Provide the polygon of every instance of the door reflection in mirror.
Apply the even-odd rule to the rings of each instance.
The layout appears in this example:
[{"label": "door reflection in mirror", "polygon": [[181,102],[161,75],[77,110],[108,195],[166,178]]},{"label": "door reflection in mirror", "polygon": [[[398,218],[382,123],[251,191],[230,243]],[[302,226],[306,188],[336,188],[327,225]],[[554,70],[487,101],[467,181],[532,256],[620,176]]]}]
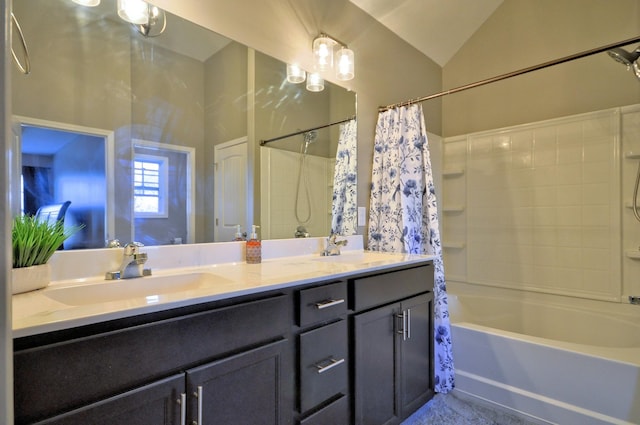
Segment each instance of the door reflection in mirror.
[{"label": "door reflection in mirror", "polygon": [[114,225],[113,208],[106,208],[106,205],[113,205],[113,175],[112,168],[114,135],[111,131],[19,116],[14,116],[13,132],[16,140],[16,150],[20,152],[16,165],[21,174],[20,183],[20,197],[19,210],[16,203],[13,213],[36,215],[44,206],[71,202],[64,216],[64,226],[84,225],[83,229],[64,242],[64,249],[101,248],[112,235]]},{"label": "door reflection in mirror", "polygon": [[106,142],[104,136],[23,124],[21,128],[22,214],[34,215],[45,206],[53,204],[61,204],[67,201],[72,201],[65,215],[65,226],[83,224],[84,228],[65,242],[64,249],[93,248],[103,247],[106,236],[106,218],[105,203],[107,187],[106,182]]}]

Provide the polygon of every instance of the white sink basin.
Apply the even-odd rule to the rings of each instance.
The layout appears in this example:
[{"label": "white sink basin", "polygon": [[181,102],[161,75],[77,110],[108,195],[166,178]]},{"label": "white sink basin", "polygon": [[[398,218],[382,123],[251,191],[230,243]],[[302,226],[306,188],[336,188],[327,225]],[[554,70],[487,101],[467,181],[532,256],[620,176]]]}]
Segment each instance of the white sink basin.
[{"label": "white sink basin", "polygon": [[140,298],[145,298],[148,303],[159,302],[159,296],[209,288],[217,284],[228,283],[230,280],[214,274],[203,272],[195,272],[175,275],[150,276],[112,281],[103,281],[98,283],[61,287],[50,287],[43,291],[44,295],[56,301],[69,305],[87,305],[107,302],[118,301]]}]

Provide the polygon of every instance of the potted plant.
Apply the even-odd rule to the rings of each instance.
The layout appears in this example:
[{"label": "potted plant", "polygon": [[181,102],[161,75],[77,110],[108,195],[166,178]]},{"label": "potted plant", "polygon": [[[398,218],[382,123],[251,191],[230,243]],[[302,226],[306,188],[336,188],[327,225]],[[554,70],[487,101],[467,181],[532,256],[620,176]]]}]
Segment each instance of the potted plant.
[{"label": "potted plant", "polygon": [[12,276],[13,294],[25,292],[45,287],[49,284],[51,275],[48,261],[63,242],[85,226],[75,226],[65,227],[62,221],[51,223],[37,218],[31,215],[22,215],[14,218],[12,230],[12,243],[13,265]]}]

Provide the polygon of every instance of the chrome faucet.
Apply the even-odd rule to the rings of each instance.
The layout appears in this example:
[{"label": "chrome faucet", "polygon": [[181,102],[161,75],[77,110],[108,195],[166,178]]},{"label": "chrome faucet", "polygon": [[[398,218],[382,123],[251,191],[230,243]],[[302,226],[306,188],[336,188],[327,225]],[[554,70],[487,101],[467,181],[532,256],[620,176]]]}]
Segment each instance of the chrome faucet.
[{"label": "chrome faucet", "polygon": [[124,246],[124,252],[123,259],[118,271],[107,272],[105,278],[109,280],[126,279],[147,276],[151,275],[151,269],[142,268],[147,260],[147,253],[138,252],[140,247],[145,246],[141,243],[137,242],[130,242]]},{"label": "chrome faucet", "polygon": [[327,240],[327,245],[325,249],[321,254],[323,256],[336,256],[341,254],[339,247],[346,246],[348,241],[346,239],[338,241],[336,234],[332,234]]}]

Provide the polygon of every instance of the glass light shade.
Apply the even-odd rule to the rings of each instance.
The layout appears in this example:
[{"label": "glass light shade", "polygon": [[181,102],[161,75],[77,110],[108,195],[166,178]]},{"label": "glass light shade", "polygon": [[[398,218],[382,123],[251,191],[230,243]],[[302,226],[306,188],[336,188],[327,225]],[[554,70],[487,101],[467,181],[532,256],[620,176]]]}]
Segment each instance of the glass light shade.
[{"label": "glass light shade", "polygon": [[308,91],[315,92],[319,92],[324,90],[324,81],[320,74],[316,72],[309,74],[307,79],[306,88]]},{"label": "glass light shade", "polygon": [[326,36],[322,36],[322,35],[313,40],[313,48],[314,62],[318,70],[323,71],[329,69],[333,66],[333,53],[335,42],[334,40]]},{"label": "glass light shade", "polygon": [[337,65],[336,78],[342,81],[346,81],[350,80],[354,78],[354,52],[346,47],[343,47],[338,50],[337,57]]},{"label": "glass light shade", "polygon": [[305,80],[306,76],[306,72],[302,69],[296,64],[287,64],[286,70],[287,80],[289,83],[296,84],[301,83]]},{"label": "glass light shade", "polygon": [[99,5],[100,4],[100,0],[71,0],[75,3],[83,6],[94,7]]},{"label": "glass light shade", "polygon": [[128,22],[139,25],[147,24],[149,20],[149,8],[147,2],[140,0],[117,0],[117,10],[119,17]]}]

